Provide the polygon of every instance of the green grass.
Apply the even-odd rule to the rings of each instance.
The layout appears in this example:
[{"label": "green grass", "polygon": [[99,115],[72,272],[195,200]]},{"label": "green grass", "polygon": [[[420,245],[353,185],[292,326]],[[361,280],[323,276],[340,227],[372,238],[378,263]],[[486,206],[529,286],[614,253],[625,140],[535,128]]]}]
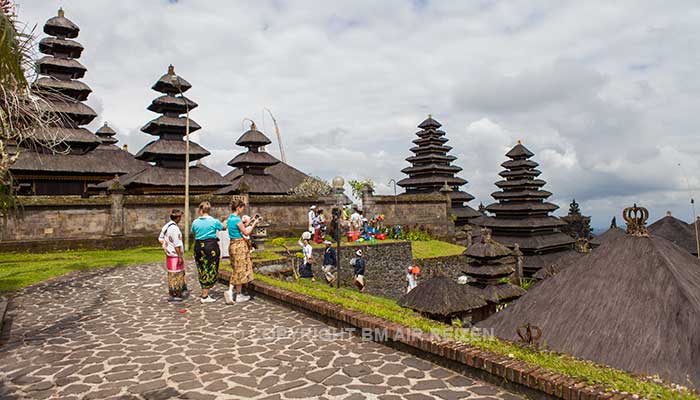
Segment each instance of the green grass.
[{"label": "green grass", "polygon": [[13,291],[47,279],[65,274],[69,272],[94,268],[112,266],[122,266],[160,261],[164,259],[163,250],[159,247],[144,247],[122,250],[93,250],[65,251],[46,253],[0,253],[0,292]]},{"label": "green grass", "polygon": [[[412,241],[412,255],[414,259],[420,259],[440,257],[460,255],[464,252],[466,248],[446,242],[438,240],[431,240],[427,241]],[[298,238],[290,237],[273,238],[278,242],[283,240],[292,253],[300,251],[298,244]],[[350,246],[369,245],[369,242],[348,242],[344,237],[341,241],[341,246]],[[268,241],[267,251],[280,252],[284,251],[283,247],[270,245],[272,241]],[[402,240],[390,239],[382,240],[375,242],[378,244],[403,242]],[[313,249],[322,249],[325,245],[312,243]]]},{"label": "green grass", "polygon": [[641,379],[623,371],[595,364],[591,362],[565,355],[531,349],[490,337],[472,336],[461,331],[452,330],[448,326],[426,318],[417,313],[399,306],[393,300],[369,295],[344,288],[337,290],[321,283],[306,281],[288,282],[261,275],[256,275],[257,280],[285,289],[303,294],[357,311],[428,332],[440,332],[446,337],[471,344],[480,348],[527,362],[545,369],[585,381],[591,384],[601,385],[607,388],[636,394],[653,399],[698,399],[698,396],[687,391],[677,391],[665,385]]},{"label": "green grass", "polygon": [[430,240],[428,241],[413,241],[412,246],[413,258],[418,259],[422,259],[440,257],[460,255],[467,249],[461,246],[450,243],[437,240]]}]

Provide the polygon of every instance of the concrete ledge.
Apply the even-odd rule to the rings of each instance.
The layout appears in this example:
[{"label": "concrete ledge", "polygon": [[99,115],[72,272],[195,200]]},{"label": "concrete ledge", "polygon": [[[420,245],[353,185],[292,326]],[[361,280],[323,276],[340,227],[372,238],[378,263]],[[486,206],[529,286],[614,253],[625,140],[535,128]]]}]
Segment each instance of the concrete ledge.
[{"label": "concrete ledge", "polygon": [[[359,312],[347,309],[340,306],[258,281],[253,281],[251,286],[257,292],[293,308],[303,310],[320,317],[325,320],[335,321],[342,325],[373,331],[379,330],[387,332],[389,341],[393,345],[398,345],[408,351],[443,364],[451,365],[492,383],[499,384],[511,390],[518,391],[532,398],[576,400],[634,399],[632,394],[607,392],[602,388],[560,374],[547,371],[533,365],[498,354],[480,349],[465,343],[438,338],[428,333],[417,332],[408,327]],[[220,277],[227,280],[228,274],[221,273]]]},{"label": "concrete ledge", "polygon": [[125,236],[91,239],[65,239],[47,240],[25,241],[6,241],[0,242],[0,251],[5,252],[28,252],[35,253],[48,252],[60,250],[74,250],[78,249],[99,250],[103,249],[114,250],[145,246],[158,246],[157,239],[150,235],[148,236]]}]

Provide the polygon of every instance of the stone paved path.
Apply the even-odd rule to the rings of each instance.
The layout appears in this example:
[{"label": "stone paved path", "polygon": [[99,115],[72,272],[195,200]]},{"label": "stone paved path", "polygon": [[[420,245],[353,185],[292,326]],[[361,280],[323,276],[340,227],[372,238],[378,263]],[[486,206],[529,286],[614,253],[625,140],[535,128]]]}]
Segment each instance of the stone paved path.
[{"label": "stone paved path", "polygon": [[[428,399],[432,398],[453,399],[516,399],[520,398],[495,386],[474,380],[396,350],[346,334],[307,316],[259,298],[245,304],[228,306],[219,299],[216,303],[203,305],[193,299],[177,305],[166,303],[164,293],[164,276],[160,264],[82,272],[25,289],[13,300],[9,312],[13,320],[10,338],[0,349],[0,398],[121,399],[228,399],[249,398]],[[190,267],[187,283],[197,292],[195,276]],[[223,286],[218,286],[213,293],[220,298]]]}]

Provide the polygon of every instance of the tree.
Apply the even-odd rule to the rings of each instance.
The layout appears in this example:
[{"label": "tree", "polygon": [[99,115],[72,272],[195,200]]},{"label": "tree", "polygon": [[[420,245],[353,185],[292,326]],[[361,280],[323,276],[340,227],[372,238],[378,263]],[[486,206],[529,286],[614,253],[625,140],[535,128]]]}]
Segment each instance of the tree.
[{"label": "tree", "polygon": [[352,187],[353,196],[360,201],[362,198],[362,192],[365,187],[368,187],[372,192],[374,189],[374,182],[370,178],[366,178],[362,180],[351,180],[347,183]]},{"label": "tree", "polygon": [[29,83],[34,72],[32,54],[34,39],[31,31],[27,33],[20,30],[12,1],[8,0],[0,0],[0,214],[5,216],[16,209],[12,177],[9,169],[17,161],[20,145],[35,145],[53,149],[61,140],[45,136],[38,137],[37,133],[56,121],[60,117],[43,111],[48,109],[46,101],[32,93]]},{"label": "tree", "polygon": [[318,177],[306,177],[303,182],[291,190],[290,194],[298,196],[307,197],[313,197],[315,198],[328,196],[332,194],[332,188],[330,184],[322,179]]}]

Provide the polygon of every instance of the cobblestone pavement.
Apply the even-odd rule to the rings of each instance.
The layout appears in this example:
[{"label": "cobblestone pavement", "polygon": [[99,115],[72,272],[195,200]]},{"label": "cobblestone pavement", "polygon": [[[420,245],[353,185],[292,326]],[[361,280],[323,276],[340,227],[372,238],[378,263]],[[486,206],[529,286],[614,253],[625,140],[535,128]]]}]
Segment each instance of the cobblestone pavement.
[{"label": "cobblestone pavement", "polygon": [[[117,398],[124,399],[227,399],[249,398],[428,399],[432,398],[453,399],[520,399],[498,387],[474,380],[396,350],[346,334],[331,341],[331,334],[339,331],[305,315],[259,298],[247,303],[227,306],[221,299],[223,285],[213,291],[218,300],[213,304],[201,305],[195,297],[177,305],[166,302],[164,272],[159,264],[85,271],[27,288],[12,300],[9,313],[13,320],[9,339],[0,349],[0,399],[32,398],[89,399]],[[188,280],[190,287],[198,292],[195,274],[190,266]]]}]

